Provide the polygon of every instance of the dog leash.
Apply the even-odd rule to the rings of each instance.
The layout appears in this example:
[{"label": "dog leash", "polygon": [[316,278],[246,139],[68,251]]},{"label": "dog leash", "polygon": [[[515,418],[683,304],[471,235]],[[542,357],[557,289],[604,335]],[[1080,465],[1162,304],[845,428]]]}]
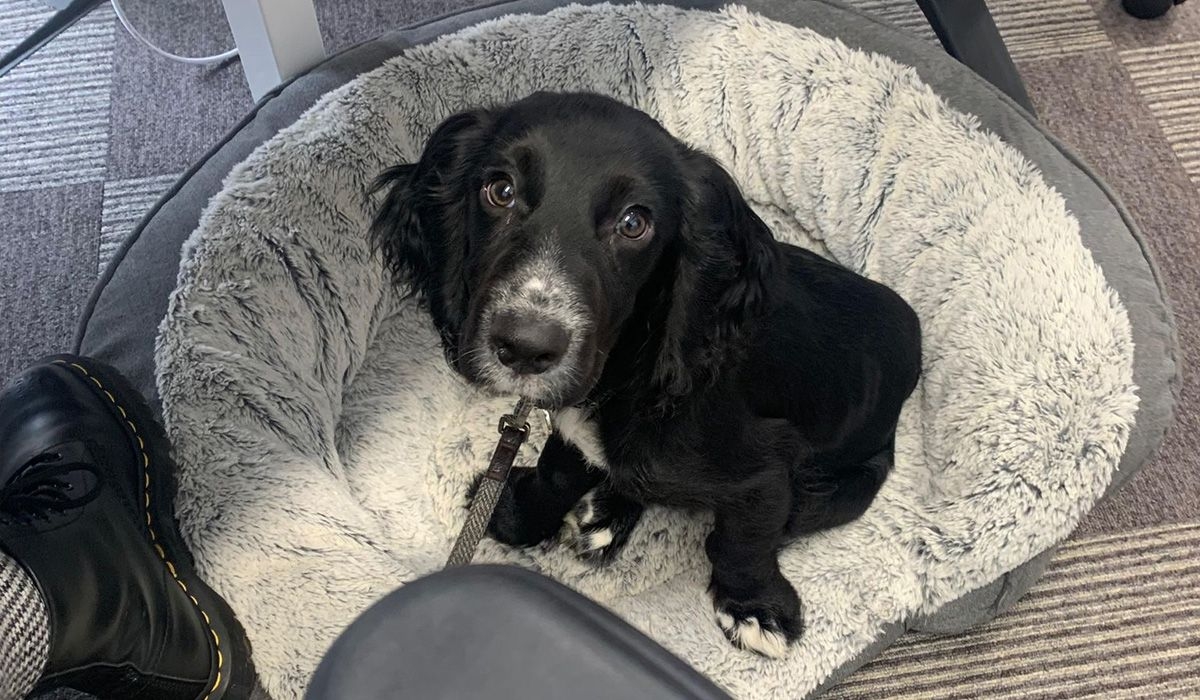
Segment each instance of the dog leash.
[{"label": "dog leash", "polygon": [[522,397],[511,414],[502,415],[498,426],[500,437],[488,467],[481,480],[472,500],[466,521],[453,547],[445,568],[457,567],[469,564],[487,528],[505,483],[521,446],[527,438],[530,430],[528,419],[534,403]]}]

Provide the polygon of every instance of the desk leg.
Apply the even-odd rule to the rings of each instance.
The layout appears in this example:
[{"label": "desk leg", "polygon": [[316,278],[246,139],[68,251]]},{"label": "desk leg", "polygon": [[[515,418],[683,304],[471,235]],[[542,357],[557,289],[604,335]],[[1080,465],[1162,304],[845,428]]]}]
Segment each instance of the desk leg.
[{"label": "desk leg", "polygon": [[252,96],[256,101],[279,84],[306,70],[324,59],[326,55],[312,0],[222,0]]},{"label": "desk leg", "polygon": [[947,52],[1003,91],[1031,113],[1035,113],[1029,96],[986,5],[985,0],[916,0]]}]

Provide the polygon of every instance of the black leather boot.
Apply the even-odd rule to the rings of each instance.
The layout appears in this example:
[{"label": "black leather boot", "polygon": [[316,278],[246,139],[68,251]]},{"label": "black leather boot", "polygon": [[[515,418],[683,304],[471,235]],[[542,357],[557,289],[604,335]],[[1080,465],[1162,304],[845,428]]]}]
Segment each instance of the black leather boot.
[{"label": "black leather boot", "polygon": [[103,698],[171,700],[228,700],[248,697],[255,681],[245,634],[226,604],[194,574],[192,560],[177,531],[173,510],[174,482],[166,437],[137,393],[111,368],[86,358],[59,356],[40,363],[15,378],[0,394],[0,546],[29,572],[46,601],[50,622],[50,653],[39,688],[72,687]]}]

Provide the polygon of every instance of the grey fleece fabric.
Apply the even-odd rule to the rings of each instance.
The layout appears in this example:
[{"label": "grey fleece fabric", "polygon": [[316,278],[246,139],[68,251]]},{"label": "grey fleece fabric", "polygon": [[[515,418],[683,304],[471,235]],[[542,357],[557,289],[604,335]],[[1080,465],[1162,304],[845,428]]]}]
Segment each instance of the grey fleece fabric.
[{"label": "grey fleece fabric", "polygon": [[[517,553],[487,541],[479,559],[530,565],[598,599],[740,697],[803,696],[899,622],[937,609],[1037,555],[1066,535],[1104,491],[1126,447],[1137,409],[1131,330],[1125,310],[1080,239],[1079,224],[1029,161],[932,93],[909,67],[735,8],[710,14],[663,6],[596,6],[493,21],[409,51],[330,94],[232,172],[189,242],[158,342],[158,378],[165,418],[180,464],[179,518],[201,572],[239,613],[251,638],[264,685],[275,697],[298,697],[324,649],[358,612],[395,586],[439,567],[464,517],[465,491],[492,446],[495,419],[509,401],[479,395],[446,368],[426,316],[390,288],[364,237],[372,207],[361,197],[369,180],[386,164],[415,159],[432,126],[456,109],[510,100],[537,89],[593,89],[647,110],[678,136],[723,160],[780,239],[807,245],[895,288],[917,309],[924,323],[925,378],[901,416],[895,471],[870,511],[854,524],[798,542],[781,553],[782,568],[806,602],[808,630],[787,661],[770,661],[731,649],[711,619],[702,546],[707,516],[653,508],[613,566],[593,570],[557,547]],[[495,65],[521,67],[494,81]]]}]

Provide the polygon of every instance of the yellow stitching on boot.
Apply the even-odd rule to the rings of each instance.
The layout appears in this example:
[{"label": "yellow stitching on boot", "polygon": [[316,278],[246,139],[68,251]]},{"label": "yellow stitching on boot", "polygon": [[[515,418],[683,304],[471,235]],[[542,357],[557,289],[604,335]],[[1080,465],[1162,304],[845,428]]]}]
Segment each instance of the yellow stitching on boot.
[{"label": "yellow stitching on boot", "polygon": [[[139,449],[142,455],[145,480],[146,521],[154,548],[178,584],[187,592],[186,586],[177,573],[173,564],[166,557],[165,551],[157,542],[157,537],[151,525],[150,502],[150,491],[149,460],[144,443],[140,437],[136,425],[128,417],[127,413],[117,402],[113,395],[105,388],[101,382],[90,374],[87,369],[76,363],[68,363],[57,359],[54,364],[66,365],[75,368],[99,387],[118,410],[127,424],[138,439]],[[214,644],[217,655],[217,672],[213,685],[205,695],[203,700],[208,700],[220,686],[222,676],[221,669],[224,659],[220,646],[220,637],[212,626],[210,617],[200,604],[196,597],[188,594],[196,609],[201,613],[214,639]]]}]

